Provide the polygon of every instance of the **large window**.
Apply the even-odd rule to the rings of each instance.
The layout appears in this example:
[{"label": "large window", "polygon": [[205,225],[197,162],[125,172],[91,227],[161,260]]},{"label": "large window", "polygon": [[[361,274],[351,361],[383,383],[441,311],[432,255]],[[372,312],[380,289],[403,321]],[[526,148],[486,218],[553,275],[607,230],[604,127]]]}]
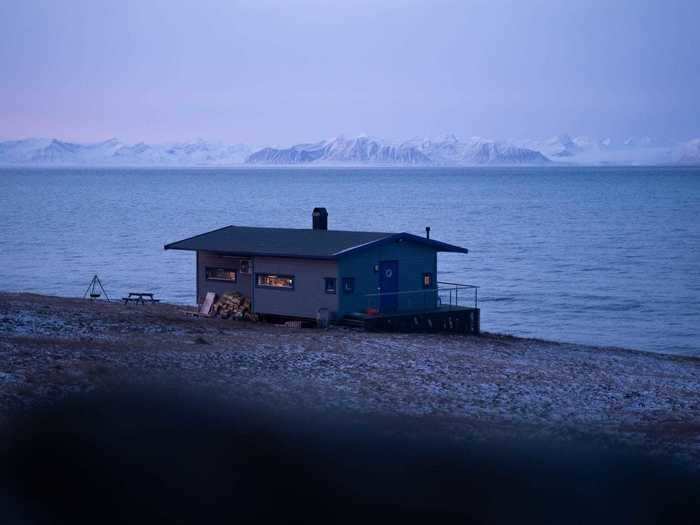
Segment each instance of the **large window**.
[{"label": "large window", "polygon": [[256,276],[256,287],[283,289],[294,289],[294,276],[290,275],[284,275],[264,273],[258,273]]},{"label": "large window", "polygon": [[206,280],[224,281],[231,282],[237,282],[237,273],[235,269],[231,269],[219,267],[206,267],[205,272]]}]

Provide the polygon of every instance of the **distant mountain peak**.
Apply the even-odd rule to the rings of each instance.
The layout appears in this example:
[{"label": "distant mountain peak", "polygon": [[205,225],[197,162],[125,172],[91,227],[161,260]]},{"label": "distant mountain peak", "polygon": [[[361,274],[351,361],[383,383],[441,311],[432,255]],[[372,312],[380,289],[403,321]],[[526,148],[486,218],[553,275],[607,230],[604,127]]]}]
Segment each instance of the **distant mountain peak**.
[{"label": "distant mountain peak", "polygon": [[120,141],[115,137],[112,137],[96,144],[109,145],[113,145],[120,144]]}]

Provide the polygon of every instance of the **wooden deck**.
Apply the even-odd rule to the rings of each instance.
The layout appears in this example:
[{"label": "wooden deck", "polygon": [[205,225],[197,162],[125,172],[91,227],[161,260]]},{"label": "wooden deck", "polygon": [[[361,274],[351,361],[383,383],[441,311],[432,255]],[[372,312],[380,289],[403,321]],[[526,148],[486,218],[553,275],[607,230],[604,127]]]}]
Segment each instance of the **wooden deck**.
[{"label": "wooden deck", "polygon": [[406,332],[442,332],[480,334],[480,309],[476,308],[451,306],[442,308],[386,313],[381,313],[373,315],[361,314],[353,314],[345,317],[340,323],[355,326],[360,326],[369,331]]}]

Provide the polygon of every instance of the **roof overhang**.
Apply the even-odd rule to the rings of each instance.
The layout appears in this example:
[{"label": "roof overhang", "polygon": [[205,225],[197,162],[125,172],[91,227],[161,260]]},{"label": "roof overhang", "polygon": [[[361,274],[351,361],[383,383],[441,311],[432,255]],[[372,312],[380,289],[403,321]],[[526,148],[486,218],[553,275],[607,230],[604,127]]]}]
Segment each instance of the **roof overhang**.
[{"label": "roof overhang", "polygon": [[413,242],[430,247],[439,252],[468,253],[468,249],[419,236],[404,232],[395,234],[379,239],[343,250],[334,254],[335,258],[346,255],[371,247],[397,242],[406,241]]},{"label": "roof overhang", "polygon": [[334,260],[338,258],[334,255],[328,256],[299,254],[281,253],[251,252],[237,251],[226,251],[218,249],[207,249],[183,248],[172,246],[172,245],[177,243],[171,243],[164,246],[164,250],[192,251],[199,252],[209,252],[231,257],[243,257],[247,258],[254,257],[266,257],[281,258],[302,259],[325,260]]},{"label": "roof overhang", "polygon": [[469,249],[405,232],[386,235],[363,243],[348,247],[336,252],[325,254],[296,253],[236,250],[234,247],[230,250],[222,249],[221,245],[208,247],[204,245],[184,247],[182,244],[224,229],[229,227],[223,228],[164,245],[164,250],[199,251],[217,253],[232,256],[251,257],[255,256],[264,257],[294,258],[301,259],[333,260],[373,247],[389,244],[395,242],[410,242],[425,246],[438,252],[462,253],[467,254]]}]

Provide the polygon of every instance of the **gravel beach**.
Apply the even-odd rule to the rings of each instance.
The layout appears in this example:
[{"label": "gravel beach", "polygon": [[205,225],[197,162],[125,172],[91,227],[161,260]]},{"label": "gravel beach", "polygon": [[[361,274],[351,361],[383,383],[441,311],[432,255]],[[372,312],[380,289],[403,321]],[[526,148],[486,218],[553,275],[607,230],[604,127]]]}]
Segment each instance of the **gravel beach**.
[{"label": "gravel beach", "polygon": [[0,422],[37,405],[52,402],[70,394],[135,385],[161,384],[207,392],[222,398],[247,398],[277,406],[397,418],[454,439],[466,434],[484,439],[520,437],[560,440],[585,437],[640,447],[652,454],[700,465],[700,359],[492,335],[378,334],[334,326],[327,331],[186,316],[181,305],[127,305],[27,294],[1,293],[0,298]]}]

